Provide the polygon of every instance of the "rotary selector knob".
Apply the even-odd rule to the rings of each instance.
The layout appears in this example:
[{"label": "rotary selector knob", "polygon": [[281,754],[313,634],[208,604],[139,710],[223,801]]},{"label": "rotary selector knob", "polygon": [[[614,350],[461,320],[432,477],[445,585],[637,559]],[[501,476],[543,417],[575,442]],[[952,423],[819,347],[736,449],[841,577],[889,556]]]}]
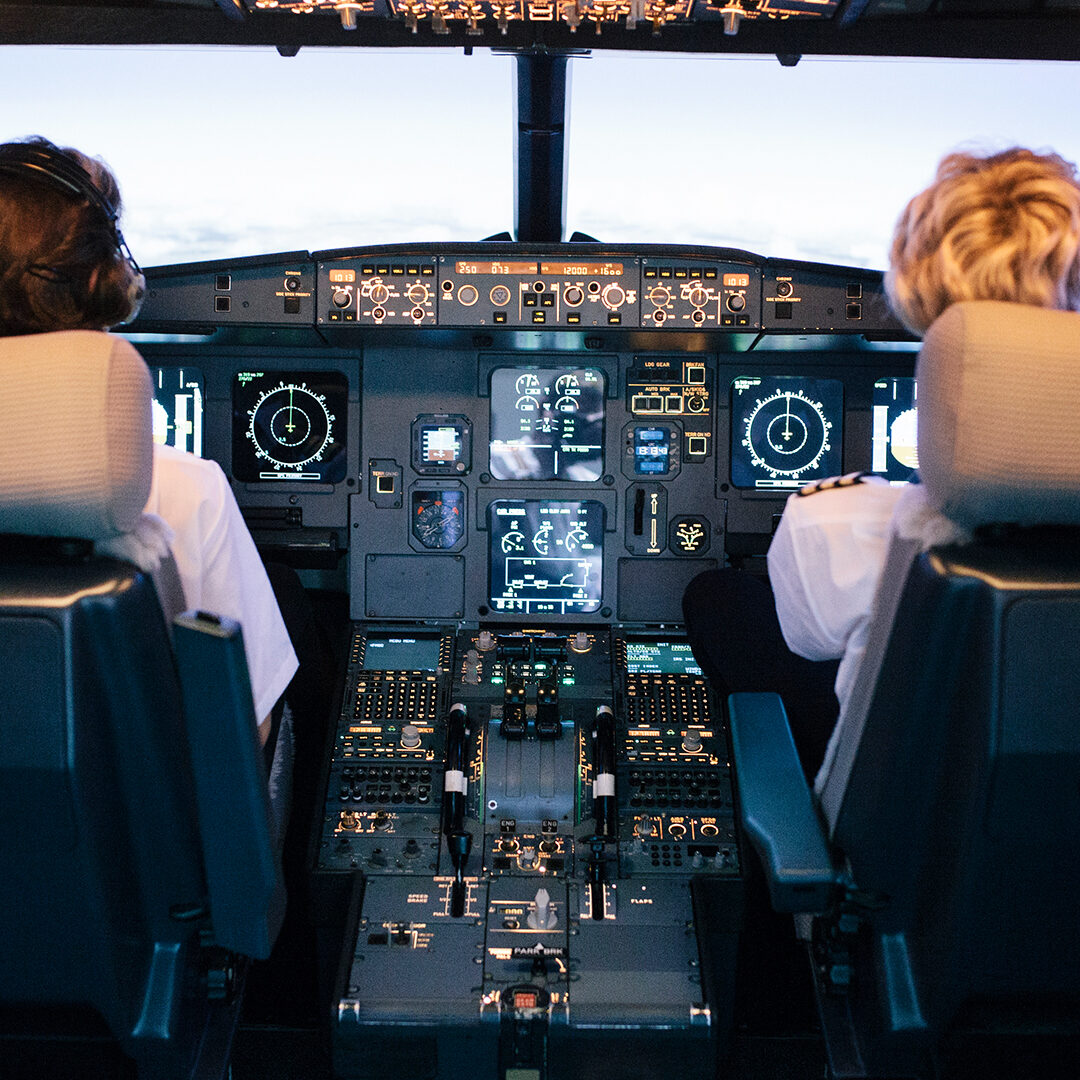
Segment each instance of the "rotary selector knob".
[{"label": "rotary selector knob", "polygon": [[709,296],[707,290],[700,286],[695,286],[689,292],[688,298],[690,303],[695,307],[703,307],[709,302]]},{"label": "rotary selector knob", "polygon": [[611,310],[615,310],[625,302],[626,296],[625,290],[619,285],[613,283],[606,286],[603,290],[601,298],[605,306]]},{"label": "rotary selector knob", "polygon": [[671,292],[666,286],[658,285],[652,288],[648,294],[648,298],[652,303],[658,307],[666,306],[671,300]]},{"label": "rotary selector knob", "polygon": [[415,305],[423,304],[429,298],[429,292],[427,286],[421,283],[414,283],[409,287],[407,295],[409,300]]},{"label": "rotary selector knob", "polygon": [[688,753],[698,753],[702,748],[702,740],[700,734],[694,731],[687,731],[682,741],[682,749]]}]

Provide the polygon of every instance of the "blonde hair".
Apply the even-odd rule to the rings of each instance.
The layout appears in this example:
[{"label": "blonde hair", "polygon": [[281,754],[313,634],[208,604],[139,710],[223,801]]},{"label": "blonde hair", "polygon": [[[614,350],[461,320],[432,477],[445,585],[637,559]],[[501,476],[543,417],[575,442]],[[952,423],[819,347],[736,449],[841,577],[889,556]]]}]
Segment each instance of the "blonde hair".
[{"label": "blonde hair", "polygon": [[893,237],[885,288],[894,311],[909,329],[920,336],[952,302],[983,299],[1008,301],[1071,311],[1080,308],[1080,187],[1075,166],[1054,153],[1038,154],[1020,147],[986,156],[957,152],[943,158],[933,184],[911,200],[899,218]]}]

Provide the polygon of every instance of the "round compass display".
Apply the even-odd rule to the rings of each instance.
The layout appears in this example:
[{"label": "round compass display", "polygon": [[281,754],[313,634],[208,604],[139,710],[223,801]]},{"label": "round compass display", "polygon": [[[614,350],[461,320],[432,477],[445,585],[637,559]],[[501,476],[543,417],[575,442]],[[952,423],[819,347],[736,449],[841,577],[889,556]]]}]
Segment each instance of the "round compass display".
[{"label": "round compass display", "polygon": [[739,488],[793,488],[812,480],[841,472],[841,436],[843,387],[839,380],[779,376],[769,379],[737,378],[732,385],[732,483]]},{"label": "round compass display", "polygon": [[346,468],[343,433],[345,425],[347,386],[345,376],[339,373],[266,373],[242,372],[237,375],[233,394],[234,436],[233,472],[242,481],[279,480],[297,480],[333,483],[344,479]]}]

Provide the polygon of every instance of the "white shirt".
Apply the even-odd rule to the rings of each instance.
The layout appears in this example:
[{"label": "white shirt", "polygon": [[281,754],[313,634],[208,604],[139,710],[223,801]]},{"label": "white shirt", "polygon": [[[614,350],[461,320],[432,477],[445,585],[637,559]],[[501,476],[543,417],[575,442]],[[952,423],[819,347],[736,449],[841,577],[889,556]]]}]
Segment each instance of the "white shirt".
[{"label": "white shirt", "polygon": [[790,649],[811,660],[841,659],[835,686],[843,714],[866,643],[872,604],[883,569],[893,515],[903,490],[880,477],[866,476],[859,482],[790,496],[768,553],[768,569],[782,632]]},{"label": "white shirt", "polygon": [[264,567],[225,476],[216,463],[167,446],[155,445],[152,486],[145,512],[160,516],[175,533],[171,546],[188,607],[235,619],[241,624],[257,723],[267,717],[297,670],[298,663]]}]

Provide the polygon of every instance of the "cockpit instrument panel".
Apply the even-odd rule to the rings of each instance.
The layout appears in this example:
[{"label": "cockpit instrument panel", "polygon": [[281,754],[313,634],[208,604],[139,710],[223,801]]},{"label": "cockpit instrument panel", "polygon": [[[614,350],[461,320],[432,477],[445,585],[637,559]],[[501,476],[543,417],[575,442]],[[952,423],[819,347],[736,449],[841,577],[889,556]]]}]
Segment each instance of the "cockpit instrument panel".
[{"label": "cockpit instrument panel", "polygon": [[490,586],[491,607],[502,612],[517,612],[523,615],[593,613],[600,608],[603,573],[604,506],[598,501],[517,499],[492,501],[488,507]]},{"label": "cockpit instrument panel", "polygon": [[204,380],[202,371],[195,367],[173,367],[155,366],[150,368],[153,383],[152,424],[154,442],[203,456]]},{"label": "cockpit instrument panel", "polygon": [[340,372],[300,372],[242,371],[237,373],[233,386],[233,472],[237,479],[247,482],[272,481],[336,483],[344,479],[346,470],[345,444],[343,435],[347,402],[347,379]]},{"label": "cockpit instrument panel", "polygon": [[498,368],[491,374],[491,419],[490,466],[492,475],[498,480],[546,480],[597,481],[603,472],[604,373],[596,368]]},{"label": "cockpit instrument panel", "polygon": [[913,471],[918,468],[917,441],[917,389],[914,377],[893,377],[876,380],[873,392],[872,471],[887,478],[891,483],[903,483],[909,480]]},{"label": "cockpit instrument panel", "polygon": [[810,481],[840,473],[842,456],[843,383],[836,379],[805,378],[797,376],[747,376],[734,379],[731,386],[732,430],[731,463],[732,482],[736,488],[773,489],[797,488]]}]

